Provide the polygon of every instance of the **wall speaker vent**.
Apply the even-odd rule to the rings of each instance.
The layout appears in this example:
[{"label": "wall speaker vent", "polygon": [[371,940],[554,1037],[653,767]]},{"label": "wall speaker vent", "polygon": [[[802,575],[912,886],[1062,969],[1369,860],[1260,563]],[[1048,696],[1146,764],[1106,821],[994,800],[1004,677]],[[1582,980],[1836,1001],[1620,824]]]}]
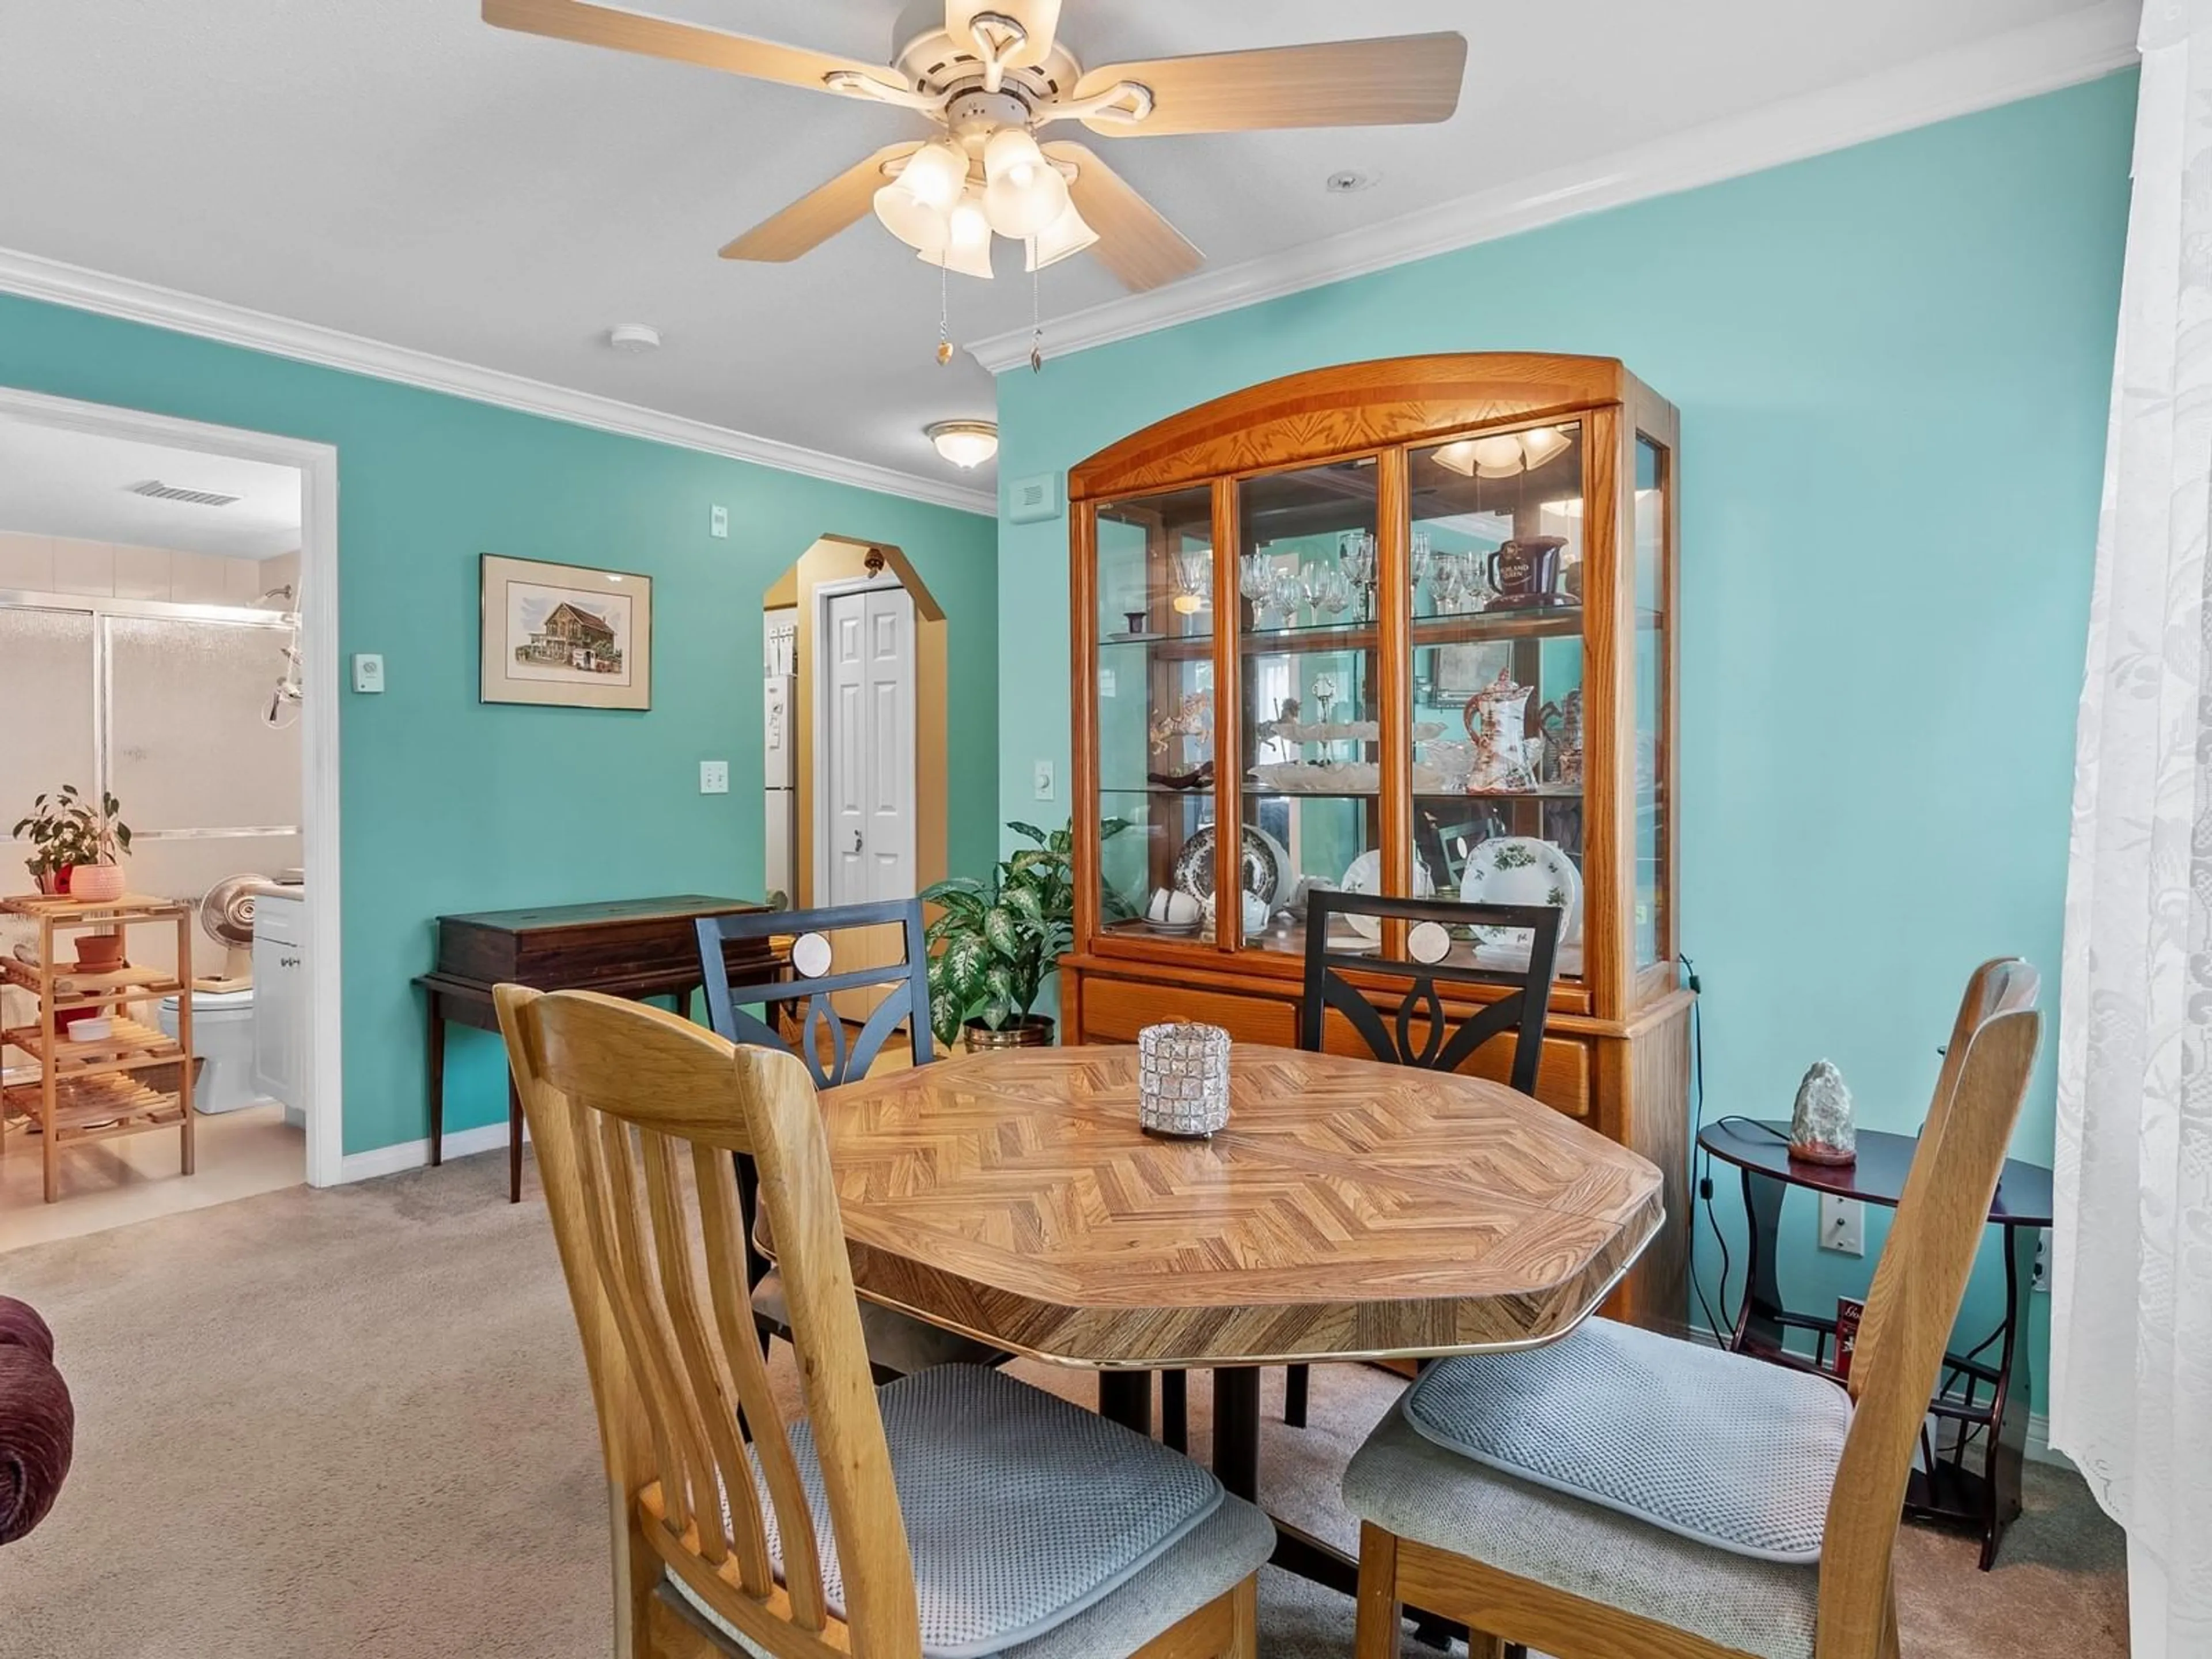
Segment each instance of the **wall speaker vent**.
[{"label": "wall speaker vent", "polygon": [[1058,516],[1061,509],[1059,473],[1054,472],[1012,480],[1006,487],[1006,515],[1009,521],[1017,524],[1048,520]]},{"label": "wall speaker vent", "polygon": [[242,498],[236,495],[168,485],[156,479],[145,481],[129,487],[128,493],[152,499],[213,507],[228,506]]}]

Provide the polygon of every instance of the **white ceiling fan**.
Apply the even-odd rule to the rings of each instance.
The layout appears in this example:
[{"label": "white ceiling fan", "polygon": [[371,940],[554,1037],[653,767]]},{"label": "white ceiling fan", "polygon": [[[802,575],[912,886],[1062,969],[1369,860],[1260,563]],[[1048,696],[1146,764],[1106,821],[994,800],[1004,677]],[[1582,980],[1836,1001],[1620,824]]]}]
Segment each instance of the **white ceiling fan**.
[{"label": "white ceiling fan", "polygon": [[1110,64],[1085,70],[1056,36],[1061,0],[916,0],[900,18],[895,62],[881,66],[581,0],[482,0],[484,21],[502,27],[648,55],[913,109],[939,131],[882,149],[723,247],[724,258],[783,263],[804,254],[870,211],[927,263],[989,279],[993,234],[1024,242],[1030,271],[1088,249],[1130,290],[1150,289],[1194,272],[1204,256],[1087,146],[1067,139],[1038,143],[1038,129],[1071,119],[1107,139],[1287,128],[1432,123],[1450,118],[1460,94],[1468,43],[1455,32],[1269,48]]}]

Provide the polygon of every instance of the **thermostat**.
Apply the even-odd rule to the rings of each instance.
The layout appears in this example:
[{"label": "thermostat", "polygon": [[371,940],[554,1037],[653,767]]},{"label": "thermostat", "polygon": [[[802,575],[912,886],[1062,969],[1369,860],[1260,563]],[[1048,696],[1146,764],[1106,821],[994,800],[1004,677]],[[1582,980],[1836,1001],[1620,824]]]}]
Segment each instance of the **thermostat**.
[{"label": "thermostat", "polygon": [[380,653],[356,653],[352,659],[352,687],[356,693],[381,693],[385,689],[385,664]]}]

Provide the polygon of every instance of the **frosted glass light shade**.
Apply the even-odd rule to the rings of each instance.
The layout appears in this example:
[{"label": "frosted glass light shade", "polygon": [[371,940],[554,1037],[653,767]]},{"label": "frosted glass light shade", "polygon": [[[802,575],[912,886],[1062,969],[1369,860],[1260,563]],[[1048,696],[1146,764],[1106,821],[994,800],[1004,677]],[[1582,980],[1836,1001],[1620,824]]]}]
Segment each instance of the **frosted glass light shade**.
[{"label": "frosted glass light shade", "polygon": [[918,201],[941,210],[949,210],[965,188],[969,167],[967,153],[951,140],[940,138],[924,145],[909,157],[897,180]]},{"label": "frosted glass light shade", "polygon": [[949,421],[933,424],[924,430],[941,458],[963,469],[971,469],[994,456],[1000,445],[995,423],[978,421]]},{"label": "frosted glass light shade", "polygon": [[1072,200],[1059,216],[1028,244],[1027,270],[1036,271],[1086,249],[1098,242],[1098,234],[1085,221]]},{"label": "frosted glass light shade", "polygon": [[891,234],[927,258],[934,258],[945,246],[951,235],[948,216],[943,209],[921,202],[904,188],[902,180],[896,179],[877,189],[872,199],[876,216]]},{"label": "frosted glass light shade", "polygon": [[1024,240],[1040,234],[1058,219],[1069,204],[1066,181],[1044,156],[1028,131],[1011,126],[994,133],[985,147],[984,163],[987,179],[985,206],[991,228],[1012,240]]}]

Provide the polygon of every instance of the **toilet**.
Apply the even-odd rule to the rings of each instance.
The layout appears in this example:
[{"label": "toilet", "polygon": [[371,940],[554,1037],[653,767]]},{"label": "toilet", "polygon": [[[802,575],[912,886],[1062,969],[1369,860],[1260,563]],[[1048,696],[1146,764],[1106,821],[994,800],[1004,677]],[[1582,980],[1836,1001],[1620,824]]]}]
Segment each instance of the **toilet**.
[{"label": "toilet", "polygon": [[[193,1091],[193,1106],[202,1114],[222,1114],[260,1103],[264,1097],[254,1091],[253,989],[250,987],[231,992],[194,992],[192,998],[193,1048],[204,1062]],[[157,1016],[161,1031],[173,1039],[178,1036],[178,997],[163,998]]]}]

